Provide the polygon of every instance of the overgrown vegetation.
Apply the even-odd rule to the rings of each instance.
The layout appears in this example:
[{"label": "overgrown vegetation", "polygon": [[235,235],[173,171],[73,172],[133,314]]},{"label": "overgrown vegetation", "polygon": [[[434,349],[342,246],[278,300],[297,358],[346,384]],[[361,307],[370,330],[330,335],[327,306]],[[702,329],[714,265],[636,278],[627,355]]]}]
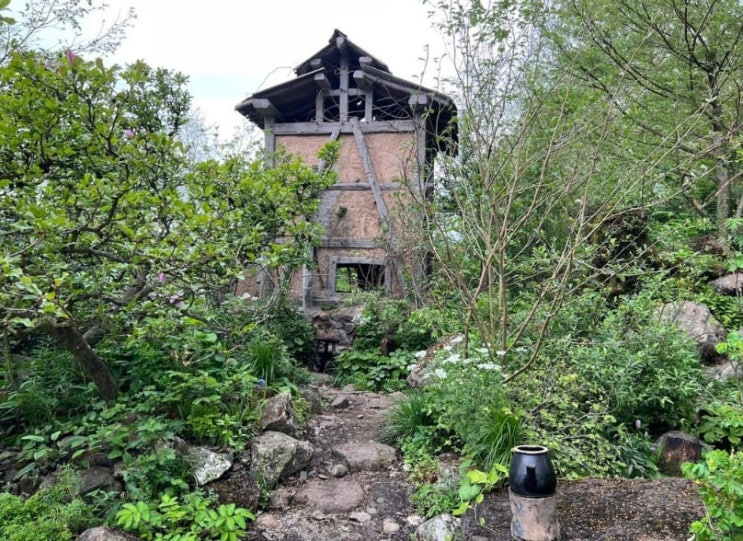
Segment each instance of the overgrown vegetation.
[{"label": "overgrown vegetation", "polygon": [[[684,466],[685,474],[698,483],[709,514],[691,528],[697,539],[739,539],[743,526],[741,492],[742,391],[740,381],[707,379],[692,341],[656,313],[664,303],[688,300],[704,303],[729,333],[717,350],[739,369],[743,356],[743,295],[721,295],[708,281],[743,268],[740,105],[743,28],[739,2],[652,2],[454,2],[430,1],[439,30],[452,42],[456,76],[449,86],[459,105],[459,155],[440,162],[431,196],[405,206],[431,227],[417,240],[431,255],[432,272],[413,299],[390,300],[381,292],[354,293],[351,300],[366,307],[350,348],[333,361],[335,382],[366,390],[407,392],[389,417],[386,438],[401,447],[422,513],[464,512],[505,479],[512,446],[525,442],[548,445],[559,476],[659,476],[653,444],[668,429],[687,429],[714,447],[700,464]],[[22,21],[0,52],[0,420],[0,460],[12,466],[11,488],[31,487],[29,494],[0,493],[0,537],[11,539],[70,539],[92,524],[118,525],[146,539],[240,539],[254,514],[197,489],[179,440],[239,451],[254,437],[262,401],[280,390],[296,391],[315,361],[314,331],[281,292],[263,302],[233,298],[231,287],[248,265],[288,269],[308,264],[307,250],[322,234],[310,219],[316,209],[316,195],[334,179],[331,168],[318,172],[279,152],[271,168],[236,154],[197,162],[178,136],[190,112],[184,76],[139,64],[115,69],[67,51],[36,51],[23,36],[34,27]],[[119,465],[118,486],[80,496],[78,472],[101,455]],[[416,363],[425,363],[423,387],[411,391],[407,378]],[[73,27],[83,14],[70,0],[57,14]],[[439,456],[462,458],[460,475],[444,475]],[[321,155],[330,164],[338,152],[332,144]],[[53,473],[56,483],[37,489]]]}]

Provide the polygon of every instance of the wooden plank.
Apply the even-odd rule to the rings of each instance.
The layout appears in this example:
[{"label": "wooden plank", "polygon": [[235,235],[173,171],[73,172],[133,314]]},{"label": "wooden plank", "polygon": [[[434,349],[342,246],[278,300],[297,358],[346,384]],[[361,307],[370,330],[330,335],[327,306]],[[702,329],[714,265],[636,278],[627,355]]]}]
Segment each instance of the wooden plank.
[{"label": "wooden plank", "polygon": [[[371,186],[369,183],[361,182],[355,183],[337,183],[325,189],[328,191],[366,191],[371,190]],[[380,190],[385,191],[398,191],[406,187],[400,183],[385,183],[379,185]]]},{"label": "wooden plank", "polygon": [[371,87],[366,90],[365,97],[365,113],[364,117],[366,122],[373,121],[373,109],[374,95],[373,88]]},{"label": "wooden plank", "polygon": [[[359,119],[353,116],[350,120],[355,140],[362,162],[362,166],[369,182],[379,214],[386,226],[389,226],[389,212],[381,191],[371,160],[364,136],[361,130]],[[388,231],[391,229],[387,227]]]},{"label": "wooden plank", "polygon": [[255,110],[261,114],[261,116],[268,117],[268,116],[272,117],[277,120],[281,120],[281,115],[279,111],[275,107],[269,99],[253,99],[252,104]]},{"label": "wooden plank", "polygon": [[[349,61],[347,52],[345,50],[345,39],[340,36],[337,40],[339,44],[338,48],[341,50],[342,54],[340,62],[340,78],[339,82],[340,98],[339,110],[340,112],[340,121],[342,122],[348,120],[348,101],[349,79]],[[341,42],[344,46],[344,47],[341,47]]]},{"label": "wooden plank", "polygon": [[316,122],[321,123],[324,121],[324,102],[326,94],[326,90],[320,89],[316,94],[316,102],[315,107],[316,109],[315,114],[315,118]]},{"label": "wooden plank", "polygon": [[319,87],[325,90],[330,90],[331,88],[330,82],[324,73],[316,73],[314,77],[315,84]]},{"label": "wooden plank", "polygon": [[[296,123],[277,123],[274,127],[274,133],[277,135],[330,135],[336,127],[340,127],[342,134],[353,134],[353,129],[349,123],[331,122],[298,122]],[[416,129],[413,119],[410,120],[400,120],[368,121],[361,125],[360,129],[362,133],[389,133],[412,132]]]},{"label": "wooden plank", "polygon": [[356,249],[372,249],[381,247],[379,239],[364,239],[342,238],[330,238],[324,237],[321,241],[320,248],[328,248],[335,249],[339,248]]}]

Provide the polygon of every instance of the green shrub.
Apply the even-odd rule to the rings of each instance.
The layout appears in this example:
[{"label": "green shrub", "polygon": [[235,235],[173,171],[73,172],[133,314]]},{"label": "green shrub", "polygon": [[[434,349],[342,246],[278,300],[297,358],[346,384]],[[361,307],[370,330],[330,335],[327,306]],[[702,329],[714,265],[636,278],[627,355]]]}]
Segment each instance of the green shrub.
[{"label": "green shrub", "polygon": [[5,436],[22,433],[30,427],[37,427],[52,423],[59,417],[71,417],[84,412],[90,402],[98,399],[95,388],[86,380],[82,372],[70,356],[52,345],[35,347],[26,357],[14,362],[13,369],[16,373],[14,380],[4,379],[0,391],[0,423],[3,427]]},{"label": "green shrub", "polygon": [[703,462],[682,464],[682,471],[684,476],[695,481],[699,486],[699,492],[707,508],[706,518],[692,523],[691,530],[699,541],[737,541],[743,538],[743,452],[732,453],[716,450],[705,453]]},{"label": "green shrub", "polygon": [[436,404],[433,408],[437,429],[451,435],[450,442],[466,456],[475,460],[478,466],[487,471],[497,464],[508,464],[510,460],[510,451],[519,441],[521,423],[519,417],[513,410],[502,383],[502,372],[501,365],[493,361],[487,348],[477,347],[477,343],[471,343],[467,354],[463,351],[464,341],[459,341],[441,350],[430,366],[430,381],[425,389],[431,403]]},{"label": "green shrub", "polygon": [[334,373],[335,380],[340,384],[352,384],[362,390],[393,392],[407,387],[406,379],[409,365],[415,363],[415,358],[412,353],[401,350],[394,351],[387,356],[377,351],[361,350],[355,348],[343,351],[336,357]]},{"label": "green shrub", "polygon": [[195,491],[180,499],[164,494],[158,503],[150,503],[143,501],[123,504],[116,516],[116,523],[126,531],[135,533],[146,541],[156,539],[186,541],[195,541],[203,539],[217,539],[221,541],[236,541],[246,534],[247,522],[256,518],[250,510],[237,507],[233,504],[217,505],[215,498],[205,496]]},{"label": "green shrub", "polygon": [[0,539],[18,541],[58,540],[62,541],[74,539],[78,534],[93,525],[94,519],[92,508],[77,495],[80,480],[70,468],[64,470],[59,474],[56,485],[43,489],[27,499],[7,493],[0,493]]},{"label": "green shrub", "polygon": [[693,417],[696,405],[703,391],[705,379],[692,341],[673,326],[654,322],[653,311],[657,305],[650,297],[641,296],[629,299],[608,313],[590,341],[570,350],[570,360],[582,381],[591,381],[612,392],[606,394],[611,413],[620,425],[632,426],[637,421],[657,432],[686,425]]},{"label": "green shrub", "polygon": [[304,316],[297,310],[297,306],[285,297],[281,297],[278,302],[270,307],[267,317],[263,323],[263,327],[282,341],[290,357],[304,366],[311,366],[315,363],[316,351],[315,334],[313,328]]},{"label": "green shrub", "polygon": [[435,426],[435,421],[426,395],[419,392],[413,392],[404,399],[396,402],[394,406],[390,409],[386,419],[383,435],[383,442],[394,443],[410,439],[419,434],[428,434]]},{"label": "green shrub", "polygon": [[718,402],[702,406],[706,413],[702,415],[701,422],[697,428],[697,432],[703,440],[718,447],[729,449],[739,448],[743,439],[743,413],[740,400],[735,403]]}]

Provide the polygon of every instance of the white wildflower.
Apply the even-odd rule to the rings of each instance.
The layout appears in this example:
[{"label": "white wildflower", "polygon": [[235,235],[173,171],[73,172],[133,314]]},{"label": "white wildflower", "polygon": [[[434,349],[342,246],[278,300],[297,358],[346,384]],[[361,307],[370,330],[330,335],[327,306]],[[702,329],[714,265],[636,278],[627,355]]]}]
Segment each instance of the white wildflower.
[{"label": "white wildflower", "polygon": [[457,353],[453,353],[447,358],[443,361],[446,364],[455,364],[459,361],[461,356]]},{"label": "white wildflower", "polygon": [[418,359],[419,359],[423,358],[426,354],[427,353],[426,350],[422,350],[414,353],[414,356]]},{"label": "white wildflower", "polygon": [[446,379],[447,375],[446,371],[443,369],[439,368],[435,370],[434,371],[434,375],[439,379]]},{"label": "white wildflower", "polygon": [[450,342],[452,345],[456,345],[464,341],[464,336],[460,334],[451,339]]},{"label": "white wildflower", "polygon": [[483,370],[494,370],[499,369],[499,366],[494,363],[490,362],[486,363],[482,363],[477,365],[477,368]]},{"label": "white wildflower", "polygon": [[496,352],[496,356],[501,357],[505,356],[506,355],[506,351],[504,350],[497,350]]}]

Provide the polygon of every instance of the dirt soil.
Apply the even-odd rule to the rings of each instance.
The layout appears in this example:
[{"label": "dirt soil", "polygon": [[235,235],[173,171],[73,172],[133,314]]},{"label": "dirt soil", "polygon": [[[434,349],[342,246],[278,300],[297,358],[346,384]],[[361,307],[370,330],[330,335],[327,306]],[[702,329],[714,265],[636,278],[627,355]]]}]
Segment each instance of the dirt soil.
[{"label": "dirt soil", "polygon": [[[409,541],[422,520],[409,500],[414,488],[408,481],[400,461],[384,470],[349,473],[343,479],[357,481],[364,489],[364,500],[355,513],[327,516],[320,514],[310,503],[294,504],[292,496],[305,482],[332,482],[333,448],[343,443],[379,440],[387,410],[394,402],[392,397],[333,388],[326,379],[319,387],[325,405],[323,413],[311,416],[305,435],[320,450],[309,472],[287,480],[278,490],[285,503],[279,508],[269,509],[257,522],[251,538],[271,541],[374,540]],[[596,479],[558,482],[557,506],[561,540],[588,541],[687,541],[690,524],[704,515],[704,507],[692,482],[677,478],[663,478],[654,480]],[[509,540],[511,515],[507,487],[488,495],[482,503],[462,517],[460,539],[474,541]],[[334,408],[329,406],[340,397],[347,399],[345,406]],[[391,521],[400,525],[398,530],[382,527]],[[359,513],[369,518],[359,519]]]}]

